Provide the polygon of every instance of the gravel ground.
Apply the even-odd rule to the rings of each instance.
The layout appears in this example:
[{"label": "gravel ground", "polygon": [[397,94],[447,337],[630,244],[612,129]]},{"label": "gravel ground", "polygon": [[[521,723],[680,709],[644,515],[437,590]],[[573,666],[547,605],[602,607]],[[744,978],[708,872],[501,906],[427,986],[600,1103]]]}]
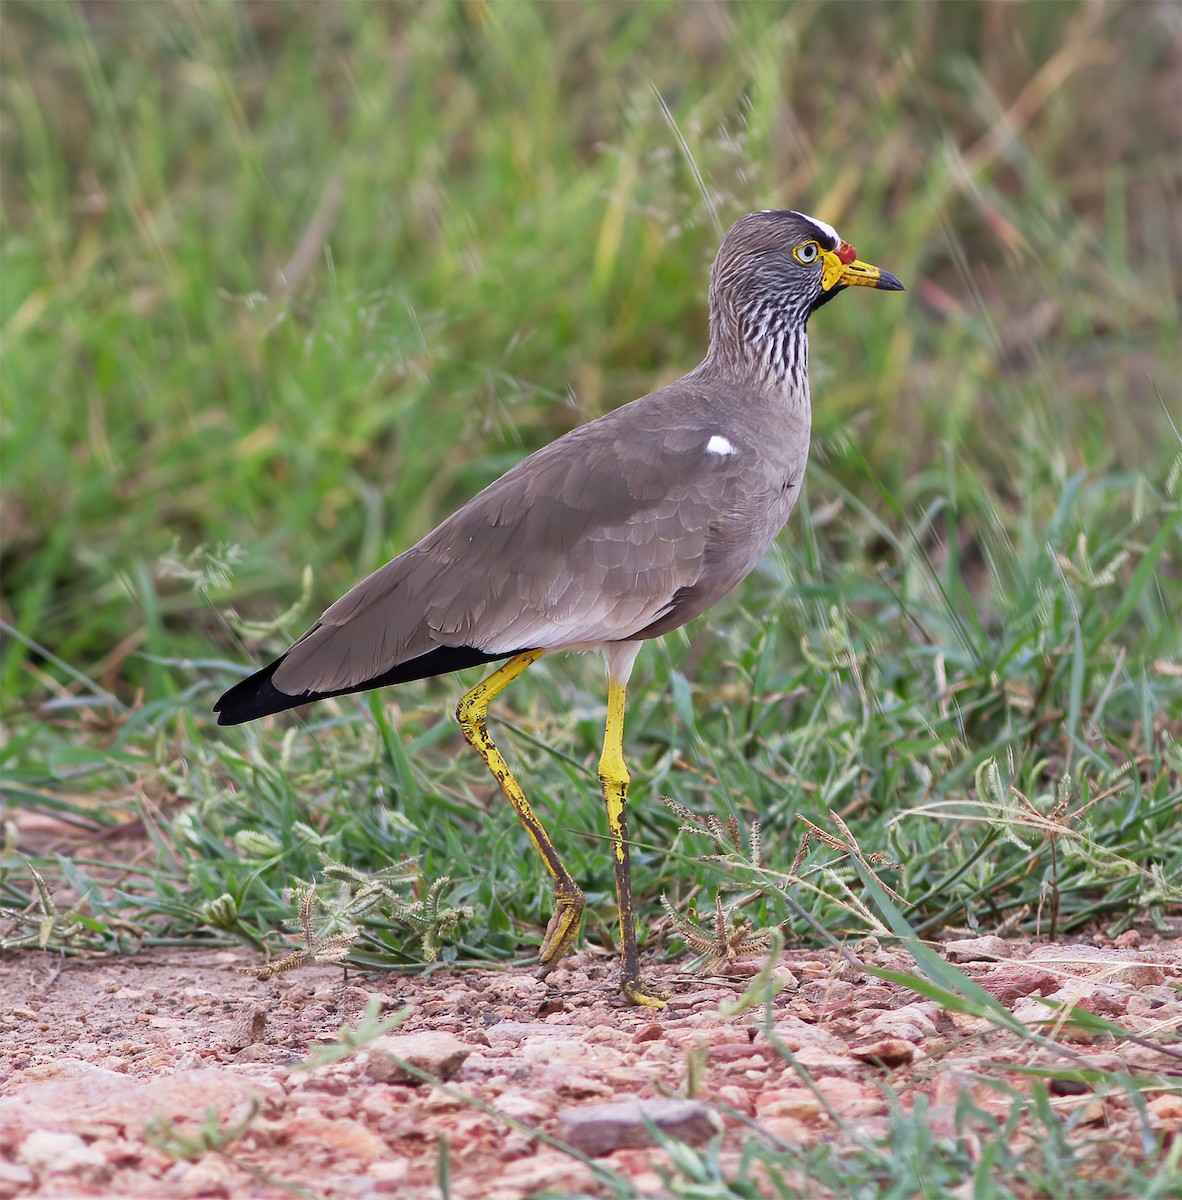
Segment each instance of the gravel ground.
[{"label": "gravel ground", "polygon": [[[537,1136],[556,1138],[631,1180],[642,1195],[663,1195],[664,1152],[650,1146],[644,1116],[693,1143],[722,1134],[722,1163],[736,1165],[743,1140],[762,1135],[798,1147],[887,1130],[890,1093],[906,1107],[925,1095],[933,1126],[954,1135],[956,1098],[966,1087],[980,1106],[1002,1111],[1010,1101],[983,1081],[984,1073],[1028,1092],[1029,1076],[1006,1074],[1007,1065],[1067,1065],[1062,1058],[877,980],[831,952],[786,952],[770,1025],[816,1083],[812,1090],[773,1046],[763,1011],[725,1016],[719,1005],[740,996],[747,980],[694,977],[669,967],[652,969],[651,980],[673,997],[666,1011],[630,1009],[614,990],[615,962],[584,950],[542,983],[528,970],[441,970],[417,976],[344,974],[338,967],[314,967],[262,982],[240,971],[257,960],[243,952],[169,950],[126,959],[60,959],[34,953],[10,954],[0,967],[0,1198],[23,1196],[438,1197],[441,1144],[446,1140],[451,1194],[461,1200],[513,1200],[544,1188],[560,1193],[601,1193],[590,1166]],[[1179,1059],[1151,1044],[1182,1025],[1182,942],[1131,935],[1112,941],[1051,946],[986,938],[945,946],[949,957],[1020,1016],[1046,1016],[1036,997],[1050,996],[1113,1020],[1149,1044],[1063,1031],[1059,1040],[1088,1064],[1179,1074]],[[1123,1093],[1083,1091],[1053,1102],[1104,1133],[1121,1153],[1140,1153],[1132,1106]],[[343,1061],[306,1069],[313,1047],[338,1040],[341,1025],[356,1025],[375,996],[384,1014],[411,1009],[400,1028]],[[1182,1133],[1182,1099],[1150,1094],[1148,1111],[1156,1127]],[[862,962],[913,970],[901,953],[869,944],[857,948]],[[448,1083],[407,1077],[404,1060]],[[687,1099],[687,1074],[699,1082]]]}]

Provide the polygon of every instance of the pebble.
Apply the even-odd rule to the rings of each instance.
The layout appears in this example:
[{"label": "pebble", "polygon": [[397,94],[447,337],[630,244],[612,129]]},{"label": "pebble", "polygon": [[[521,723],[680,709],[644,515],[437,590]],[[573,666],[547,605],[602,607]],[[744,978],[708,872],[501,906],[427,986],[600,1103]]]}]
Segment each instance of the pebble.
[{"label": "pebble", "polygon": [[386,1035],[371,1042],[365,1056],[365,1072],[373,1081],[419,1084],[424,1082],[418,1075],[405,1069],[403,1062],[441,1080],[454,1078],[473,1048],[449,1033],[425,1031],[419,1033]]},{"label": "pebble", "polygon": [[980,937],[950,941],[944,944],[943,951],[950,962],[966,962],[1003,959],[1010,957],[1010,949],[1004,939],[995,935],[988,935]]},{"label": "pebble", "polygon": [[670,1099],[620,1101],[585,1106],[560,1112],[557,1117],[562,1139],[578,1150],[593,1156],[601,1156],[625,1147],[639,1147],[654,1144],[647,1122],[663,1132],[691,1144],[702,1144],[721,1130],[721,1121],[709,1106],[693,1101]]},{"label": "pebble", "polygon": [[16,1157],[21,1162],[37,1171],[57,1173],[105,1173],[108,1168],[107,1160],[76,1134],[39,1128],[25,1137],[17,1151]]}]

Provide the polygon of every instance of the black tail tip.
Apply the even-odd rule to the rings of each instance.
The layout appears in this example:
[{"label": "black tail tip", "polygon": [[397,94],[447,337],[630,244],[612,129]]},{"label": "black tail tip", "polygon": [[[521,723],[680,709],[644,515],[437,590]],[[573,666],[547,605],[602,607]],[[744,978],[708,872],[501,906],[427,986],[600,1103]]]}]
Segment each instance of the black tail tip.
[{"label": "black tail tip", "polygon": [[213,711],[218,714],[218,726],[229,726],[238,725],[299,706],[316,697],[312,696],[293,696],[277,689],[271,681],[275,671],[284,660],[285,655],[227,690],[213,706]]}]

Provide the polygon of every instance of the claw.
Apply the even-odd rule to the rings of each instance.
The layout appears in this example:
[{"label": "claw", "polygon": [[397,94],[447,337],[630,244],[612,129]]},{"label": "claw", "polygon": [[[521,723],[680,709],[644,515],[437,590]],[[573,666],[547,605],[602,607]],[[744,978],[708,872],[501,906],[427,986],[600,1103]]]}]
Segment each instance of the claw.
[{"label": "claw", "polygon": [[548,924],[539,955],[539,961],[547,972],[570,951],[577,936],[584,907],[584,897],[582,891],[576,888],[562,893],[556,893],[554,912]]},{"label": "claw", "polygon": [[660,993],[647,989],[640,980],[621,980],[621,990],[627,999],[634,1005],[661,1009],[666,1007],[667,997]]}]

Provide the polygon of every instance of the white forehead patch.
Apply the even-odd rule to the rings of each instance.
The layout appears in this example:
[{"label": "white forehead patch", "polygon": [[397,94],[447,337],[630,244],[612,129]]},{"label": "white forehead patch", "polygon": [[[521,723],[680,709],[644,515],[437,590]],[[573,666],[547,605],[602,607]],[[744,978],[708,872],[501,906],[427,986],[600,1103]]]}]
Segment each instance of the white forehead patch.
[{"label": "white forehead patch", "polygon": [[819,219],[804,213],[796,212],[796,215],[809,222],[819,229],[831,239],[831,248],[836,249],[840,244],[842,240],[835,229],[827,223]]},{"label": "white forehead patch", "polygon": [[724,456],[735,455],[737,451],[733,444],[726,438],[715,433],[709,440],[706,447],[706,452],[709,454]]}]

